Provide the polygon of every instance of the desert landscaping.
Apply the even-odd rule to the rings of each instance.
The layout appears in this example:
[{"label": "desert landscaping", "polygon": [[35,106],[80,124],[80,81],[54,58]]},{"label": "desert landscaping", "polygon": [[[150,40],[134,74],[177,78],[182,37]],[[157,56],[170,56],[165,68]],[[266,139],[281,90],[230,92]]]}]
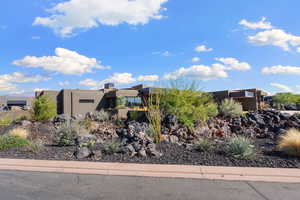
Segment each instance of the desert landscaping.
[{"label": "desert landscaping", "polygon": [[277,168],[300,168],[300,138],[299,134],[300,124],[300,115],[296,112],[292,114],[280,111],[270,107],[256,111],[243,112],[241,104],[229,99],[225,100],[217,106],[210,94],[190,89],[177,89],[173,88],[150,97],[147,102],[147,111],[131,111],[125,120],[111,115],[108,111],[101,110],[93,113],[89,112],[85,115],[71,116],[66,114],[56,115],[54,110],[55,106],[47,96],[41,96],[35,100],[32,110],[26,111],[16,110],[1,112],[0,139],[0,158],[19,158],[49,160],[70,160],[112,162],[203,165],[218,166],[268,167]]}]

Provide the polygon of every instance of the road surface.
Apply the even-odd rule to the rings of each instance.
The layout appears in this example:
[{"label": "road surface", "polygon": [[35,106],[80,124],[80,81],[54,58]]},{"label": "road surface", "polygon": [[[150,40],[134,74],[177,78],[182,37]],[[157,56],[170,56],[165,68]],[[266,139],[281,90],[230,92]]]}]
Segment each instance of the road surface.
[{"label": "road surface", "polygon": [[64,174],[54,173],[23,172],[17,171],[0,171],[0,200],[202,200],[291,200],[299,200],[300,196],[300,184],[275,183],[224,181],[218,181],[194,179],[155,178],[143,177],[113,176]]}]

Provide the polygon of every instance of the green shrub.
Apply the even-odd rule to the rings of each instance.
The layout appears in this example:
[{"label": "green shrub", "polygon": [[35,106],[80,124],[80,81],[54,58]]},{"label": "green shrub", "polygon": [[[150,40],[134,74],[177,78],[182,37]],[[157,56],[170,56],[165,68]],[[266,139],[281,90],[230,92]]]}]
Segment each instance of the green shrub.
[{"label": "green shrub", "polygon": [[51,99],[48,95],[43,95],[36,98],[33,104],[33,117],[35,120],[42,121],[47,121],[54,117],[56,114],[56,105]]},{"label": "green shrub", "polygon": [[300,157],[300,131],[296,129],[290,129],[283,135],[279,137],[278,146],[277,146],[279,150],[286,153],[287,154]]},{"label": "green shrub", "polygon": [[6,112],[0,113],[0,125],[5,126],[7,126],[11,124],[12,122],[17,121],[25,120],[30,118],[30,112],[26,111],[8,111],[10,112]]},{"label": "green shrub", "polygon": [[109,113],[103,110],[101,110],[95,113],[96,117],[97,120],[102,122],[109,121],[110,117]]},{"label": "green shrub", "polygon": [[117,97],[116,104],[116,109],[125,109],[126,107],[126,98],[124,97]]},{"label": "green shrub", "polygon": [[26,148],[30,151],[35,153],[39,152],[44,149],[44,145],[42,141],[43,140],[36,140],[38,141],[34,141],[30,142],[29,146],[27,147]]},{"label": "green shrub", "polygon": [[104,147],[104,151],[109,154],[119,153],[121,149],[121,144],[119,140],[118,139],[114,139],[110,141],[105,143]]},{"label": "green shrub", "polygon": [[214,103],[212,95],[204,92],[198,91],[195,83],[190,83],[175,82],[171,82],[171,89],[167,89],[163,91],[161,102],[161,108],[168,114],[172,114],[176,115],[179,121],[185,125],[190,129],[193,129],[195,122],[200,121],[205,121],[212,117],[216,116],[218,113],[217,105]]},{"label": "green shrub", "polygon": [[219,107],[219,110],[220,114],[226,117],[237,117],[242,115],[243,113],[243,108],[241,104],[237,102],[236,102],[232,99],[225,99],[221,104]]},{"label": "green shrub", "polygon": [[27,147],[32,143],[26,139],[15,135],[11,135],[10,134],[6,135],[0,136],[0,150],[6,150],[12,148],[23,148]]},{"label": "green shrub", "polygon": [[87,130],[90,130],[92,126],[92,121],[90,120],[81,120],[77,122],[79,123],[77,124],[81,127],[82,127]]},{"label": "green shrub", "polygon": [[215,142],[210,140],[206,138],[204,138],[195,143],[195,149],[199,151],[204,152],[212,150],[214,148]]},{"label": "green shrub", "polygon": [[58,145],[61,146],[67,146],[74,145],[75,143],[75,138],[78,134],[78,130],[73,124],[69,123],[64,123],[58,130],[57,132],[58,136]]},{"label": "green shrub", "polygon": [[130,111],[128,112],[130,120],[138,121],[139,117],[140,117],[139,112],[140,111],[138,111],[132,110],[134,111]]},{"label": "green shrub", "polygon": [[297,103],[295,104],[300,103],[300,95],[291,93],[279,93],[272,97],[272,98],[275,104],[282,104],[295,103]]},{"label": "green shrub", "polygon": [[155,143],[160,143],[162,138],[161,127],[161,100],[162,96],[161,93],[156,93],[158,94],[151,95],[147,101],[147,106],[148,110],[146,114],[147,120],[148,118],[149,124],[150,136],[153,138]]},{"label": "green shrub", "polygon": [[246,159],[250,159],[254,157],[255,157],[256,153],[254,147],[254,145],[252,145],[252,141],[248,138],[242,136],[239,136],[231,138],[227,145],[227,150],[228,154],[237,158]]}]

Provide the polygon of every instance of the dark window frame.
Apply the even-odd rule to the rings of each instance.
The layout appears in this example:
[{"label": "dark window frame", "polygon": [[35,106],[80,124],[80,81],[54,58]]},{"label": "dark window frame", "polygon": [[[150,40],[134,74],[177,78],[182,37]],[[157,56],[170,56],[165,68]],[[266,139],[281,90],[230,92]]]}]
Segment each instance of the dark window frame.
[{"label": "dark window frame", "polygon": [[87,103],[94,104],[95,102],[95,100],[93,99],[79,99],[79,103]]}]

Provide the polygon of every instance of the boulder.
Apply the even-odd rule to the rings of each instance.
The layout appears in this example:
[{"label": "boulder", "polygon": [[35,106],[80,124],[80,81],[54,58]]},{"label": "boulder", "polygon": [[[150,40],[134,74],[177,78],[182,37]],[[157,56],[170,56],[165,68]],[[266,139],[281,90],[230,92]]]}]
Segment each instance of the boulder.
[{"label": "boulder", "polygon": [[24,120],[20,122],[20,125],[23,127],[27,127],[31,125],[32,123],[32,122],[28,120]]},{"label": "boulder", "polygon": [[138,155],[142,157],[147,157],[147,156],[146,152],[144,148],[143,148],[138,151]]},{"label": "boulder", "polygon": [[54,117],[53,122],[56,123],[63,123],[70,122],[72,118],[70,115],[64,114],[60,114],[62,115],[56,115],[58,116]]},{"label": "boulder", "polygon": [[177,136],[173,135],[172,135],[170,136],[169,137],[169,142],[172,143],[178,143],[179,142],[179,138]]},{"label": "boulder", "polygon": [[169,129],[177,129],[179,125],[178,122],[176,115],[170,114],[169,114],[164,117],[162,122],[163,126]]},{"label": "boulder", "polygon": [[89,157],[91,154],[91,152],[88,147],[78,147],[75,153],[76,158],[79,159],[83,159]]}]

